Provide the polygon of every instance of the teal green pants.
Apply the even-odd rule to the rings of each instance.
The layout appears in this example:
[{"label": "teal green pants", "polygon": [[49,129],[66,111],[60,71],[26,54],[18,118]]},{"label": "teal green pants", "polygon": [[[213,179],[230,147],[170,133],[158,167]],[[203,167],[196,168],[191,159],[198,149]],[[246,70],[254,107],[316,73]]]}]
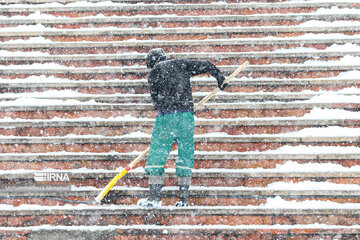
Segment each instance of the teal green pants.
[{"label": "teal green pants", "polygon": [[145,169],[147,175],[161,176],[164,172],[164,164],[167,159],[174,141],[178,144],[178,157],[176,163],[176,174],[180,177],[192,177],[192,170],[194,162],[194,118],[193,113],[187,112],[180,112],[178,113],[173,113],[160,116],[157,116],[153,130],[148,158]]}]

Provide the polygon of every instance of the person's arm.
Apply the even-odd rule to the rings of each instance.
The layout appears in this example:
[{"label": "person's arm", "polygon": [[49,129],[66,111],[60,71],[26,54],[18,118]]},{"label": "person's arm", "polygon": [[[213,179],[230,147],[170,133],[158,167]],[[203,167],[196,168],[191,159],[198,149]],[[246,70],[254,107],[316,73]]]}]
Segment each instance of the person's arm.
[{"label": "person's arm", "polygon": [[189,61],[191,60],[187,61],[187,69],[191,74],[193,76],[207,73],[211,74],[214,78],[216,78],[218,83],[218,87],[222,90],[224,90],[228,84],[224,84],[224,86],[222,86],[222,85],[225,80],[225,78],[221,72],[214,64],[209,61]]}]

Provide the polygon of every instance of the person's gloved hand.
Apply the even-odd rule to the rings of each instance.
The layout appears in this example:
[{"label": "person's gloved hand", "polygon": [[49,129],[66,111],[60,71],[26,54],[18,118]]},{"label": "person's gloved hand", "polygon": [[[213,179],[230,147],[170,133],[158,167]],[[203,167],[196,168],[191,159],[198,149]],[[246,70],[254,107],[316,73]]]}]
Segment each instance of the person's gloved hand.
[{"label": "person's gloved hand", "polygon": [[218,88],[223,91],[228,85],[228,83],[223,84],[225,80],[225,77],[222,75],[218,77],[217,80],[218,84]]}]

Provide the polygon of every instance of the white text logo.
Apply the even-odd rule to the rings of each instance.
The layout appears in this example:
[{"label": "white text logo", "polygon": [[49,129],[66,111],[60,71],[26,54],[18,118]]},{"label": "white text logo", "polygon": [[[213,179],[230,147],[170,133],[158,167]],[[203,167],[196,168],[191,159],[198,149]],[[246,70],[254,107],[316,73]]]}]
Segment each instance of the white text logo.
[{"label": "white text logo", "polygon": [[38,182],[42,182],[47,181],[47,182],[54,181],[70,181],[69,177],[67,173],[34,173],[34,180]]}]

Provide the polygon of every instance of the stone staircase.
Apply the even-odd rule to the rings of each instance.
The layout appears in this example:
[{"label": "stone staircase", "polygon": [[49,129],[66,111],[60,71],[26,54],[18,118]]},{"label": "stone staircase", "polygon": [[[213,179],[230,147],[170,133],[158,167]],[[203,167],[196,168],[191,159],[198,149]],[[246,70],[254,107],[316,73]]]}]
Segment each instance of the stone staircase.
[{"label": "stone staircase", "polygon": [[[177,0],[172,1],[124,0],[79,2],[75,0],[0,0],[0,239],[358,239],[360,235],[360,149],[360,95],[360,42],[359,3],[355,1],[245,1]],[[149,93],[144,58],[149,49],[162,47],[171,58],[207,59],[216,64],[227,76],[247,59],[251,64],[231,82],[231,86],[218,94],[196,113],[194,174],[190,191],[191,206],[187,208],[172,207],[177,200],[177,179],[174,171],[177,152],[175,146],[166,165],[163,207],[153,210],[137,208],[136,201],[147,196],[148,187],[144,169],[146,159],[121,179],[100,205],[91,202],[106,184],[149,145],[155,115]],[[193,78],[192,84],[195,102],[199,101],[217,86],[214,79],[206,75]]]}]

